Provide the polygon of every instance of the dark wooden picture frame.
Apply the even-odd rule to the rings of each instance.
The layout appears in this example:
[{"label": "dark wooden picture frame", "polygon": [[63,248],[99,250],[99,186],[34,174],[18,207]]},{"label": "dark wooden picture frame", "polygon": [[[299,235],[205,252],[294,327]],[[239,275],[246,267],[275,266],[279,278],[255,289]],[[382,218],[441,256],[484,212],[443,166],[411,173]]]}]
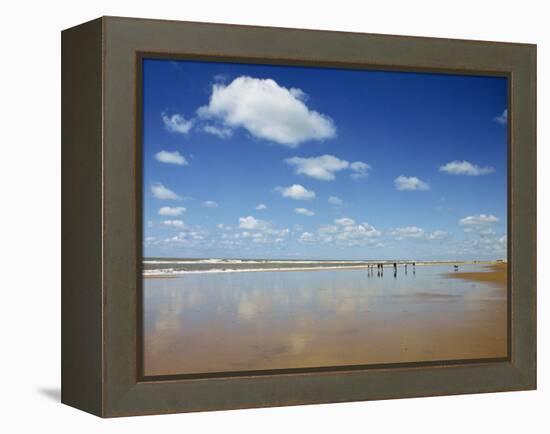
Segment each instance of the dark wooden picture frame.
[{"label": "dark wooden picture frame", "polygon": [[[271,28],[104,17],[62,32],[62,402],[103,417],[393,398],[535,389],[536,385],[536,45]],[[508,256],[509,262],[508,281],[509,355],[508,359],[343,368],[215,375],[196,375],[179,378],[142,378],[141,371],[139,320],[141,316],[141,159],[139,142],[140,60],[144,54],[151,55],[289,65],[302,65],[507,76],[509,80]]]}]

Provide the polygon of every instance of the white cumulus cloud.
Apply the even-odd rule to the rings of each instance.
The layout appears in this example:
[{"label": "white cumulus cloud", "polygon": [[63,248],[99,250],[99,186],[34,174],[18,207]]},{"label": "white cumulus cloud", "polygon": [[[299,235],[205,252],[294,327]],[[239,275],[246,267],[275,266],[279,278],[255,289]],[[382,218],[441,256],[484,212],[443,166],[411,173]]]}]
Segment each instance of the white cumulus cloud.
[{"label": "white cumulus cloud", "polygon": [[335,179],[335,172],[349,168],[349,162],[345,160],[342,160],[332,155],[321,155],[323,156],[306,158],[296,157],[289,158],[285,160],[286,163],[294,167],[296,174],[302,174],[320,180],[329,181]]},{"label": "white cumulus cloud", "polygon": [[324,239],[325,242],[330,242],[332,241],[340,245],[344,245],[349,247],[367,245],[373,245],[377,243],[376,239],[381,236],[381,232],[367,222],[357,224],[351,219],[338,219],[334,221],[338,226],[338,230],[332,235]]},{"label": "white cumulus cloud", "polygon": [[334,180],[336,172],[344,170],[352,170],[352,178],[357,179],[362,178],[367,176],[370,166],[363,162],[357,161],[350,164],[347,160],[341,159],[333,155],[326,154],[321,156],[304,158],[305,157],[293,157],[284,160],[287,164],[294,167],[295,173],[305,175],[319,180],[328,181]]},{"label": "white cumulus cloud", "polygon": [[296,147],[305,141],[330,139],[336,135],[336,128],[332,120],[327,116],[310,109],[305,103],[306,96],[302,90],[280,86],[277,82],[271,79],[260,79],[247,76],[241,76],[234,79],[230,84],[214,83],[208,105],[200,107],[197,111],[198,116],[204,119],[215,119],[221,122],[227,128],[244,128],[254,137],[269,140],[288,147]]},{"label": "white cumulus cloud", "polygon": [[249,216],[239,218],[239,228],[244,230],[239,234],[235,234],[241,239],[247,240],[255,244],[279,244],[284,242],[289,236],[291,232],[288,228],[276,228],[269,222],[261,220],[249,215]]},{"label": "white cumulus cloud", "polygon": [[151,191],[154,197],[158,199],[165,200],[181,200],[181,197],[171,190],[166,187],[160,183],[155,183],[151,185]]},{"label": "white cumulus cloud", "polygon": [[355,224],[355,222],[354,220],[350,218],[345,217],[343,218],[335,219],[334,222],[339,225],[346,226],[350,226]]},{"label": "white cumulus cloud", "polygon": [[261,203],[257,205],[255,209],[258,210],[263,210],[267,209],[267,206],[265,204]]},{"label": "white cumulus cloud", "polygon": [[295,208],[295,212],[298,214],[304,215],[307,216],[311,216],[315,215],[315,212],[305,208]]},{"label": "white cumulus cloud", "polygon": [[244,229],[250,230],[254,230],[262,228],[264,226],[264,222],[251,216],[246,216],[248,217],[240,217],[239,220],[239,228]]},{"label": "white cumulus cloud", "polygon": [[299,184],[293,184],[292,186],[286,187],[277,187],[275,190],[281,193],[283,197],[289,198],[297,200],[309,200],[314,199],[316,195],[314,191],[308,190]]},{"label": "white cumulus cloud", "polygon": [[347,247],[368,246],[375,246],[380,244],[378,240],[382,233],[367,222],[357,223],[352,219],[347,217],[343,217],[334,220],[334,224],[328,224],[320,226],[316,234],[309,237],[308,242],[321,242],[326,244],[330,244]]},{"label": "white cumulus cloud", "polygon": [[176,216],[180,215],[186,211],[186,207],[174,207],[164,206],[159,209],[158,214],[164,216]]},{"label": "white cumulus cloud", "polygon": [[459,224],[463,226],[472,227],[480,227],[492,224],[499,222],[499,218],[493,215],[481,214],[477,216],[468,216],[463,218],[459,220]]},{"label": "white cumulus cloud", "polygon": [[163,150],[155,154],[155,159],[160,162],[169,164],[173,164],[185,166],[189,164],[185,157],[181,155],[178,151],[170,152]]},{"label": "white cumulus cloud", "polygon": [[401,175],[394,180],[394,184],[396,189],[400,191],[424,191],[430,189],[429,185],[425,182],[416,177],[408,177]]},{"label": "white cumulus cloud", "polygon": [[439,170],[441,172],[445,172],[452,175],[460,175],[477,176],[489,174],[494,172],[496,170],[494,168],[489,166],[483,167],[476,165],[464,160],[462,161],[456,160],[448,163],[440,167]]},{"label": "white cumulus cloud", "polygon": [[186,120],[182,115],[178,114],[174,114],[170,116],[165,113],[162,113],[162,119],[165,127],[168,131],[183,134],[189,133],[194,124],[194,119]]}]

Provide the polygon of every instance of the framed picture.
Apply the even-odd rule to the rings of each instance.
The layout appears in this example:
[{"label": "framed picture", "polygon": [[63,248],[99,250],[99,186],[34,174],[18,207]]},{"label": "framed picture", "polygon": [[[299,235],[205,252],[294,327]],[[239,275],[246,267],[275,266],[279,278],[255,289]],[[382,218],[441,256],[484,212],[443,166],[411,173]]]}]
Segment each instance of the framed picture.
[{"label": "framed picture", "polygon": [[103,417],[531,389],[536,388],[536,46],[532,45],[104,17],[62,32],[62,402]]}]

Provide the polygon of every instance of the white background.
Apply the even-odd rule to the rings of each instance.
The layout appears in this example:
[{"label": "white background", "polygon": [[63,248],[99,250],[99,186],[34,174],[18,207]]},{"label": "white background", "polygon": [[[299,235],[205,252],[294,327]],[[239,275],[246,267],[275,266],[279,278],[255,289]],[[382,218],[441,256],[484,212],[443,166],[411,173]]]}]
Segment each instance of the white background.
[{"label": "white background", "polygon": [[[544,224],[550,219],[547,189],[550,173],[544,170],[550,162],[548,149],[544,146],[549,130],[548,53],[550,49],[550,13],[545,10],[546,1],[422,1],[289,1],[194,0],[169,2],[160,0],[138,1],[95,0],[84,2],[28,1],[5,1],[1,6],[0,137],[2,149],[0,160],[0,252],[2,300],[0,314],[1,351],[0,360],[0,432],[31,432],[126,433],[182,431],[189,432],[367,432],[477,433],[482,432],[548,432],[550,403],[548,361],[549,298],[546,293],[549,281],[549,230]],[[218,412],[102,420],[58,403],[60,371],[60,30],[103,15],[113,15],[379,33],[538,43],[539,173],[539,391],[508,393]]]}]

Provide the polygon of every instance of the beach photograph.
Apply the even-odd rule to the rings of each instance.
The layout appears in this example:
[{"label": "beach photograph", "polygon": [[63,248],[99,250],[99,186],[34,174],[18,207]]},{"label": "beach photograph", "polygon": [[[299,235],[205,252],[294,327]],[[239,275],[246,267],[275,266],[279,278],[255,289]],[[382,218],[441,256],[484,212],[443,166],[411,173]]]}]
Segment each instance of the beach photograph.
[{"label": "beach photograph", "polygon": [[142,58],[141,122],[142,176],[141,348],[143,373],[145,377],[384,366],[429,363],[475,363],[508,358],[508,81],[506,77],[203,61],[160,58]]}]

